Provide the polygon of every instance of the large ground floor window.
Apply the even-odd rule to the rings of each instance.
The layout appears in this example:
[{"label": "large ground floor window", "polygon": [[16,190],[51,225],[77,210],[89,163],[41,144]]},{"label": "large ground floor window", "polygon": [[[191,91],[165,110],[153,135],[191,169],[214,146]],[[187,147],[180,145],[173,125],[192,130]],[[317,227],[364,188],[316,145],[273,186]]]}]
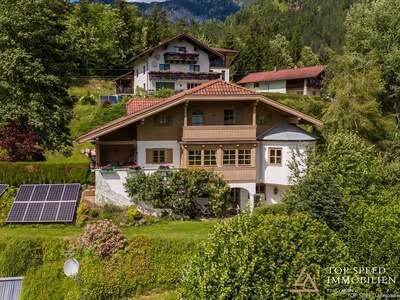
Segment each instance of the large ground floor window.
[{"label": "large ground floor window", "polygon": [[157,91],[163,89],[170,89],[175,90],[175,83],[173,82],[156,82],[156,89]]}]

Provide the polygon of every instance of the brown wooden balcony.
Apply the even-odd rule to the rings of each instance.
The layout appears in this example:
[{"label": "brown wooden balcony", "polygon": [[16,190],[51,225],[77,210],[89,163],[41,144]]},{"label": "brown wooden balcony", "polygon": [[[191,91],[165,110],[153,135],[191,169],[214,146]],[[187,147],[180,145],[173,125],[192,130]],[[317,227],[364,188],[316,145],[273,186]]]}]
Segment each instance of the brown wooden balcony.
[{"label": "brown wooden balcony", "polygon": [[205,80],[209,81],[219,79],[221,78],[221,73],[217,73],[195,72],[189,72],[167,71],[150,71],[149,74],[150,80]]},{"label": "brown wooden balcony", "polygon": [[250,125],[205,125],[201,126],[184,126],[183,128],[182,141],[188,142],[201,141],[252,141],[256,140],[256,126]]},{"label": "brown wooden balcony", "polygon": [[131,87],[117,87],[116,91],[118,95],[119,94],[132,94],[134,93],[134,89]]},{"label": "brown wooden balcony", "polygon": [[214,169],[215,172],[219,174],[223,177],[225,181],[232,182],[244,182],[248,181],[251,182],[255,182],[256,180],[256,167],[250,167],[240,166],[238,167],[218,168]]},{"label": "brown wooden balcony", "polygon": [[193,64],[197,63],[199,59],[199,53],[179,52],[168,52],[164,54],[164,58],[166,63],[176,63]]}]

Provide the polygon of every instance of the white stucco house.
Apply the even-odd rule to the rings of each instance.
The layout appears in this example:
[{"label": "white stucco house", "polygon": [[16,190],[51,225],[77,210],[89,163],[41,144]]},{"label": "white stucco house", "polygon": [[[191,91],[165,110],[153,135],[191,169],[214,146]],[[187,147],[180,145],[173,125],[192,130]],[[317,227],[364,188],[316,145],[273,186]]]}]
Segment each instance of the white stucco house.
[{"label": "white stucco house", "polygon": [[209,47],[194,37],[187,33],[183,33],[161,42],[156,46],[149,49],[136,56],[129,61],[132,71],[115,79],[117,86],[117,94],[139,94],[143,92],[150,94],[163,88],[173,89],[177,92],[190,89],[208,81],[218,79],[229,81],[230,75],[229,66],[232,59],[236,52],[235,50],[216,48]]}]

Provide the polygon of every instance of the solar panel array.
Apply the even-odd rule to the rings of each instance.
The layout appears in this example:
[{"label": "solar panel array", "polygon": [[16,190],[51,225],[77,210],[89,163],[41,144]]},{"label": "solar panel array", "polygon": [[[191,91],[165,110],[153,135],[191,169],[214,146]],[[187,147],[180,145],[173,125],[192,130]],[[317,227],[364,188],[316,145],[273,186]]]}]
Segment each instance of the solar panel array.
[{"label": "solar panel array", "polygon": [[79,197],[80,188],[80,184],[46,184],[42,185],[21,185],[9,214],[7,221],[9,223],[56,223],[73,222],[75,211]]},{"label": "solar panel array", "polygon": [[0,196],[7,190],[8,186],[7,184],[0,184]]}]

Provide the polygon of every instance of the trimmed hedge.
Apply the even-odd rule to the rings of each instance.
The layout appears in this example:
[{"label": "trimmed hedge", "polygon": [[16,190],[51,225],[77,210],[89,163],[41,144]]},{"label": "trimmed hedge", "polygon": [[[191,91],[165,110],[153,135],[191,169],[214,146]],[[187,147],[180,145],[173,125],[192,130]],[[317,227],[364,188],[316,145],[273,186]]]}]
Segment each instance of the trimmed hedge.
[{"label": "trimmed hedge", "polygon": [[22,184],[43,184],[66,183],[74,183],[89,184],[94,182],[94,177],[90,170],[88,164],[84,163],[60,164],[41,162],[18,162],[14,163],[6,162],[0,162],[0,183],[8,184],[12,186],[18,186]]}]

